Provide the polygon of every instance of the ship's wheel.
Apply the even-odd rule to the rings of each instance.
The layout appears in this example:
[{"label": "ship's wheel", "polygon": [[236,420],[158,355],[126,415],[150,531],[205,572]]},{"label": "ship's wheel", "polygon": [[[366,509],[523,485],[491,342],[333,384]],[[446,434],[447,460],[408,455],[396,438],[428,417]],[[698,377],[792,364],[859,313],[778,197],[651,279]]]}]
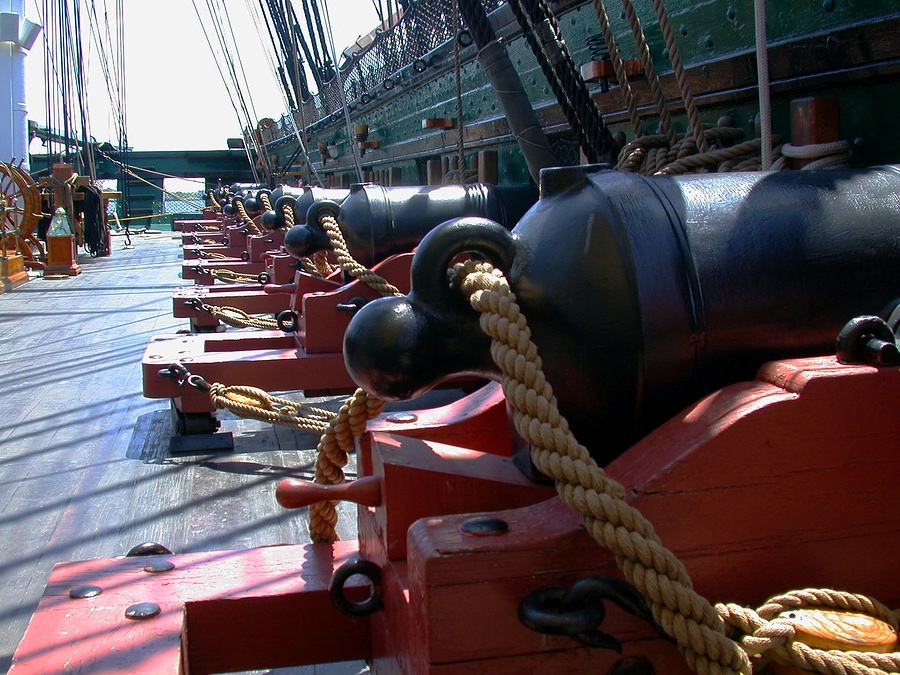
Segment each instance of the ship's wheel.
[{"label": "ship's wheel", "polygon": [[45,256],[44,244],[33,234],[40,219],[41,211],[40,193],[35,182],[29,174],[20,168],[0,161],[0,231],[2,231],[2,243],[4,251],[15,251],[23,256],[26,266],[39,267],[43,264],[39,261]]}]

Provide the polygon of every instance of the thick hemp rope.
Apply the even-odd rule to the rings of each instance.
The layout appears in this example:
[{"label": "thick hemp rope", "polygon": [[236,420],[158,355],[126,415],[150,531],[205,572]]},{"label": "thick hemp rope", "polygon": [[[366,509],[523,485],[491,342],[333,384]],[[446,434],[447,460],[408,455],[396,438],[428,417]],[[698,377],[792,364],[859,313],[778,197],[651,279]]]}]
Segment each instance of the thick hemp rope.
[{"label": "thick hemp rope", "polygon": [[[586,528],[597,542],[612,551],[623,574],[647,599],[656,622],[675,639],[690,668],[699,673],[752,673],[755,665],[773,660],[823,673],[844,673],[857,675],[900,672],[900,655],[816,650],[792,641],[793,629],[786,619],[777,617],[784,608],[819,606],[846,608],[870,613],[897,627],[896,615],[868,597],[825,590],[807,590],[775,598],[757,611],[733,605],[713,605],[693,590],[691,581],[682,563],[663,545],[650,524],[639,511],[625,502],[625,488],[607,475],[572,434],[541,368],[542,362],[515,297],[503,275],[488,264],[471,262],[456,267],[454,279],[480,316],[480,326],[492,338],[491,355],[503,372],[503,390],[514,411],[514,424],[519,434],[531,444],[531,459],[542,473],[553,478],[562,501],[584,515]],[[725,633],[733,626],[746,633],[739,643],[731,640]]]},{"label": "thick hemp rope", "polygon": [[[348,463],[348,456],[354,447],[354,438],[363,434],[368,421],[382,412],[385,402],[369,394],[360,388],[345,402],[334,419],[328,425],[318,442],[314,482],[325,485],[334,485],[343,483],[346,479],[342,468]],[[338,518],[335,500],[316,502],[309,507],[309,528],[311,539],[314,543],[333,542],[339,538],[336,529]]]},{"label": "thick hemp rope", "polygon": [[643,132],[633,95],[632,89],[625,70],[624,64],[619,51],[603,0],[592,0],[599,21],[606,45],[626,107],[635,137],[641,137]]},{"label": "thick hemp rope", "polygon": [[235,284],[238,283],[260,283],[260,279],[259,275],[253,275],[235,272],[231,270],[216,268],[204,269],[204,272],[225,283]]},{"label": "thick hemp rope", "polygon": [[345,272],[366,284],[384,296],[401,295],[398,289],[379,275],[355,260],[352,256],[347,246],[336,218],[330,213],[324,212],[319,215],[319,221],[326,233],[337,257],[339,264]]},{"label": "thick hemp rope", "polygon": [[261,230],[252,219],[247,212],[242,199],[237,199],[234,203],[239,216],[243,222],[248,228],[251,234],[261,234]]},{"label": "thick hemp rope", "polygon": [[[365,431],[367,421],[380,414],[386,402],[358,388],[341,408],[321,437],[317,447],[317,457],[314,483],[335,485],[345,481],[343,469],[348,460],[348,454],[354,449],[354,439]],[[328,234],[341,266],[355,277],[362,280],[385,296],[402,296],[398,289],[370,270],[359,264],[350,256],[336,220],[332,215],[325,213],[320,216],[320,221]],[[337,540],[336,524],[338,519],[335,500],[314,503],[309,508],[309,528],[312,542],[332,542]]]},{"label": "thick hemp rope", "polygon": [[[306,272],[326,279],[334,270],[328,261],[326,252],[320,251],[313,254],[312,257],[303,257],[299,258],[299,262]],[[283,203],[281,209],[285,224],[283,229],[287,230],[294,226],[296,221],[293,205],[289,203]]]},{"label": "thick hemp rope", "polygon": [[275,330],[279,329],[278,323],[275,319],[268,317],[253,316],[238,308],[227,306],[218,306],[202,303],[197,309],[208,313],[216,319],[233,327],[239,328],[243,328],[247,327],[266,330]]},{"label": "thick hemp rope", "polygon": [[322,434],[335,416],[333,412],[275,396],[255,387],[214,383],[209,386],[208,393],[212,402],[217,409],[226,409],[241,417],[256,419],[273,424]]}]

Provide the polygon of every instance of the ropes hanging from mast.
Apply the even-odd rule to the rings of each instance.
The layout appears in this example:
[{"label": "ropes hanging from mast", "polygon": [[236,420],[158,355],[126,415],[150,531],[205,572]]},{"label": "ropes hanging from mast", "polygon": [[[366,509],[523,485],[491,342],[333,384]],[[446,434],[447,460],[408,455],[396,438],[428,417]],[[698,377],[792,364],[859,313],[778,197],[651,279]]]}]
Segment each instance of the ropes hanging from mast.
[{"label": "ropes hanging from mast", "polygon": [[[115,9],[110,13],[105,0],[98,11],[98,0],[44,0],[37,9],[44,27],[44,56],[46,125],[48,130],[47,153],[74,165],[78,173],[96,178],[94,147],[90,124],[91,112],[87,97],[89,64],[95,57],[106,84],[111,112],[120,146],[127,145],[125,108],[123,0],[115,0]],[[115,39],[110,30],[115,27]]]},{"label": "ropes hanging from mast", "polygon": [[[245,150],[255,181],[260,182],[259,172],[251,154],[251,149],[255,151],[267,173],[269,169],[268,158],[259,140],[252,131],[256,126],[257,117],[251,101],[249,104],[243,93],[249,90],[246,77],[239,55],[229,14],[226,7],[217,0],[206,0],[207,13],[205,18],[201,13],[196,0],[191,1],[208,46],[212,54],[221,78],[226,85],[230,100],[240,126],[252,130],[246,136]],[[216,36],[215,42],[210,36],[209,25]]]},{"label": "ropes hanging from mast", "polygon": [[[308,47],[296,21],[296,17],[290,5],[286,8],[290,15],[286,20],[271,17],[266,11],[268,0],[258,0],[259,9],[273,48],[272,52],[266,52],[267,60],[274,75],[281,82],[284,102],[287,110],[292,111],[299,110],[301,119],[299,127],[292,114],[291,120],[298,143],[298,150],[285,163],[280,171],[285,172],[300,153],[304,157],[317,182],[321,182],[319,175],[307,152],[306,133],[302,106],[311,96],[308,86],[308,70],[298,52],[298,44],[309,61],[310,55]],[[260,43],[264,44],[259,15],[251,8],[252,0],[246,0],[247,9],[253,20]],[[277,29],[277,25],[290,26],[290,30],[282,34]],[[283,76],[286,71],[290,76],[290,82],[294,83],[294,89],[288,88],[288,79]],[[278,42],[273,34],[273,29],[278,35]]]}]

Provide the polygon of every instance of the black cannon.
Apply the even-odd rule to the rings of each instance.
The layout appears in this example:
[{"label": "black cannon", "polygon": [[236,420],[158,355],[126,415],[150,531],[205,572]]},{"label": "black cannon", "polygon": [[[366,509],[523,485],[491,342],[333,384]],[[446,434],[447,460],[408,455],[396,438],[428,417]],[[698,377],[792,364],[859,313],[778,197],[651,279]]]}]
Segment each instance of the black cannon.
[{"label": "black cannon", "polygon": [[878,314],[900,294],[900,170],[892,166],[853,171],[746,173],[647,177],[586,166],[543,171],[541,199],[511,232],[483,217],[447,221],[423,238],[412,263],[412,291],[407,297],[380,299],[361,308],[345,334],[344,351],[349,372],[360,386],[389,400],[413,397],[454,374],[498,375],[475,312],[447,280],[447,266],[459,254],[470,250],[505,270],[544,361],[544,370],[577,437],[601,464],[608,462],[637,439],[693,401],[727,383],[751,379],[765,360],[834,353],[836,337],[847,320],[862,314]]},{"label": "black cannon", "polygon": [[263,227],[270,230],[281,229],[287,226],[284,215],[283,204],[290,204],[294,212],[294,225],[300,225],[306,222],[306,216],[309,209],[315,202],[322,200],[328,200],[338,204],[342,203],[349,193],[349,189],[339,188],[324,188],[313,186],[296,187],[286,186],[281,186],[270,192],[270,199],[274,208],[263,213],[261,220]]},{"label": "black cannon", "polygon": [[320,211],[327,210],[336,216],[351,255],[363,265],[370,266],[394,254],[411,251],[428,231],[450,218],[466,216],[481,216],[490,218],[508,229],[512,228],[537,199],[537,188],[532,186],[499,186],[479,183],[466,185],[387,187],[371,184],[358,184],[351,186],[349,195],[340,206],[326,201],[318,201],[310,208],[305,224],[291,228],[285,235],[285,249],[293,256],[299,258],[330,248],[328,237],[318,218]]}]

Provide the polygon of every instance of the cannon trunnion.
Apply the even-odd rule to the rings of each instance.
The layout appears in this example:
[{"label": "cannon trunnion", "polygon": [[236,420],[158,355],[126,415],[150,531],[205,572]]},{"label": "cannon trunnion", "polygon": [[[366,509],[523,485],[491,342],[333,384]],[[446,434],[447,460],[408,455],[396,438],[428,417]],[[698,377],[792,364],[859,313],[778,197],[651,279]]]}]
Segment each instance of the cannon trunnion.
[{"label": "cannon trunnion", "polygon": [[750,379],[766,360],[834,352],[834,339],[847,320],[861,314],[878,314],[900,292],[900,172],[895,166],[856,171],[798,172],[646,177],[587,166],[543,171],[540,200],[511,233],[486,219],[463,219],[447,222],[424,238],[413,261],[411,294],[370,303],[355,316],[345,336],[345,356],[350,373],[360,385],[383,398],[410,398],[455,373],[497,375],[475,313],[446,281],[446,267],[460,253],[474,250],[505,270],[543,358],[545,370],[576,435],[602,464],[695,399],[725,384]]}]

